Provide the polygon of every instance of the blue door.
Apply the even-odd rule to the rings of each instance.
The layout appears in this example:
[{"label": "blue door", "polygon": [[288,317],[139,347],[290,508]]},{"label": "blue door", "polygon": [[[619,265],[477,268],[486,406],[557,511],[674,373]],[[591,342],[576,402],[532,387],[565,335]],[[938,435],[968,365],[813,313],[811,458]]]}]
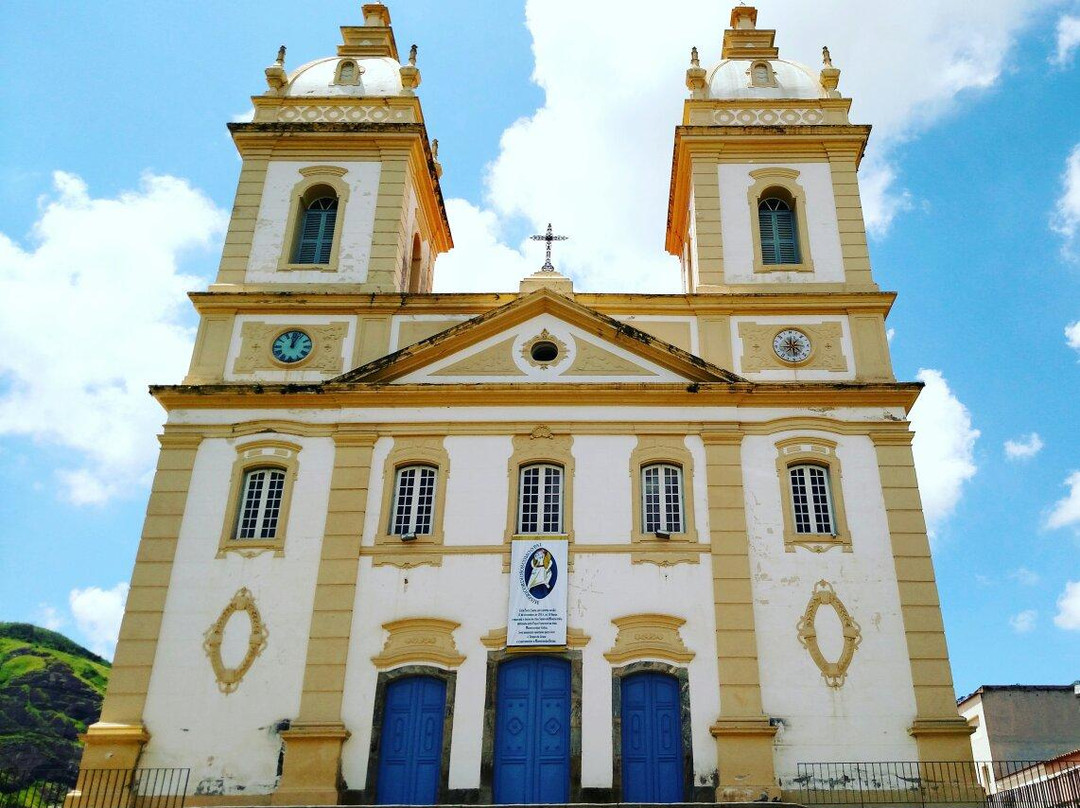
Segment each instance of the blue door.
[{"label": "blue door", "polygon": [[387,686],[379,751],[379,763],[377,785],[377,804],[437,804],[440,778],[446,693],[446,682],[430,676],[410,676],[393,681]]},{"label": "blue door", "polygon": [[570,663],[564,659],[536,656],[504,661],[498,669],[494,762],[494,802],[502,804],[541,803],[565,803],[569,801],[570,771]]},{"label": "blue door", "polygon": [[623,678],[621,689],[622,733],[622,801],[637,803],[667,803],[684,801],[684,775],[679,682],[675,677],[661,673],[645,672]]}]

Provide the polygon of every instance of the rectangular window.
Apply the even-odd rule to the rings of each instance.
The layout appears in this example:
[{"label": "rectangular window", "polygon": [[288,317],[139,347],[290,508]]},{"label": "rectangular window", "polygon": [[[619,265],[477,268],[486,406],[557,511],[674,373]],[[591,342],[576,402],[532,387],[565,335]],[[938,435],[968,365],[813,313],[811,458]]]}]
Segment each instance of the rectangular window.
[{"label": "rectangular window", "polygon": [[520,472],[518,534],[558,534],[562,532],[562,510],[563,504],[562,467],[542,464],[523,467]]},{"label": "rectangular window", "polygon": [[789,471],[796,533],[807,534],[833,534],[834,530],[829,491],[828,470],[822,467],[811,465],[792,466]]},{"label": "rectangular window", "polygon": [[285,474],[283,470],[262,468],[249,471],[245,475],[243,495],[236,534],[237,539],[268,539],[276,536],[284,489]]},{"label": "rectangular window", "polygon": [[391,533],[397,535],[426,535],[432,532],[434,510],[435,488],[437,473],[436,468],[425,466],[409,466],[399,470],[397,474]]},{"label": "rectangular window", "polygon": [[664,532],[669,533],[683,533],[682,475],[680,467],[669,464],[656,464],[645,467],[642,471],[643,532],[648,533]]}]

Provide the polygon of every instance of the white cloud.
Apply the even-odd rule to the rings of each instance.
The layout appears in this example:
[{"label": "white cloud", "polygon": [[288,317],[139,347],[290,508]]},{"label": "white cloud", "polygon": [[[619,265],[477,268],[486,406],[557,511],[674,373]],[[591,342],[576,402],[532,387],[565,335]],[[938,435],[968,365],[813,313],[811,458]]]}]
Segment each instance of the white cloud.
[{"label": "white cloud", "polygon": [[1051,219],[1051,228],[1064,237],[1062,253],[1067,259],[1075,260],[1074,243],[1080,227],[1080,144],[1077,144],[1069,154],[1062,177],[1062,192],[1056,202],[1055,209]]},{"label": "white cloud", "polygon": [[1070,348],[1080,352],[1080,320],[1066,326],[1064,331],[1067,344]]},{"label": "white cloud", "polygon": [[[534,80],[546,92],[543,106],[504,131],[498,156],[489,167],[484,206],[501,223],[523,219],[536,229],[550,222],[573,239],[560,247],[556,262],[583,290],[675,292],[680,286],[678,263],[663,251],[673,129],[681,119],[690,46],[698,45],[705,68],[717,64],[730,5],[671,0],[660,10],[648,3],[610,0],[528,0],[525,19],[533,38]],[[894,216],[916,204],[901,186],[894,156],[896,146],[951,113],[965,92],[993,86],[1010,57],[1010,50],[1020,31],[1059,0],[986,0],[929,4],[868,4],[845,0],[823,0],[813,4],[758,0],[760,26],[777,28],[781,57],[816,65],[823,43],[831,47],[835,64],[842,69],[840,91],[854,99],[852,119],[875,127],[861,171],[863,204],[869,229],[877,234],[886,231]],[[497,251],[483,248],[471,256],[468,240],[459,238],[459,265],[481,274],[493,271],[480,265],[499,258]],[[457,290],[461,272],[438,281],[439,289]],[[648,20],[647,54],[643,56],[642,20]],[[501,228],[492,224],[486,231],[497,234]]]},{"label": "white cloud", "polygon": [[66,623],[65,618],[51,605],[44,603],[40,603],[34,618],[34,623],[52,631],[59,631]]},{"label": "white cloud", "polygon": [[896,332],[894,328],[889,328],[886,332],[887,343],[891,344],[895,336]]},{"label": "white cloud", "polygon": [[108,590],[93,586],[83,589],[73,589],[69,596],[69,603],[76,625],[93,652],[111,660],[119,632],[129,587],[128,583],[122,582]]},{"label": "white cloud", "polygon": [[0,436],[18,434],[71,450],[71,466],[57,472],[63,494],[75,503],[99,503],[128,492],[151,472],[157,449],[154,437],[164,419],[161,409],[146,392],[147,384],[178,382],[186,369],[193,335],[186,292],[202,284],[199,278],[181,273],[177,263],[189,250],[216,247],[227,215],[182,179],[146,174],[137,191],[125,191],[114,199],[92,198],[85,183],[73,174],[54,173],[55,194],[41,201],[41,214],[32,231],[33,247],[27,250],[0,233],[0,340],[6,349],[0,355]]},{"label": "white cloud", "polygon": [[539,268],[543,261],[531,262],[522,253],[501,243],[498,218],[492,211],[479,209],[465,200],[452,198],[446,201],[447,214],[451,224],[455,246],[451,251],[439,257],[435,282],[439,291],[517,291],[521,278]]},{"label": "white cloud", "polygon": [[1019,612],[1009,618],[1009,624],[1014,631],[1019,634],[1028,633],[1035,629],[1038,612],[1030,609]]},{"label": "white cloud", "polygon": [[1068,581],[1062,594],[1057,601],[1058,611],[1054,618],[1055,625],[1066,630],[1080,630],[1080,581]]},{"label": "white cloud", "polygon": [[1009,578],[1016,581],[1025,586],[1034,586],[1038,584],[1040,580],[1039,574],[1022,566],[1008,573]]},{"label": "white cloud", "polygon": [[1051,58],[1051,62],[1058,66],[1064,66],[1071,62],[1074,52],[1080,44],[1080,17],[1064,15],[1058,19],[1057,30],[1056,52]]},{"label": "white cloud", "polygon": [[1080,471],[1073,471],[1066,479],[1064,484],[1069,488],[1069,493],[1055,504],[1046,521],[1046,527],[1050,529],[1056,529],[1068,526],[1080,527]]},{"label": "white cloud", "polygon": [[1038,434],[1033,432],[1016,440],[1006,440],[1004,444],[1004,449],[1006,456],[1009,460],[1025,460],[1034,457],[1044,447],[1044,443]]},{"label": "white cloud", "polygon": [[962,495],[964,483],[975,475],[977,470],[974,460],[974,446],[981,432],[973,428],[970,413],[952,392],[942,374],[936,370],[920,369],[916,377],[926,385],[909,415],[915,433],[913,451],[928,528],[932,536],[955,509]]}]

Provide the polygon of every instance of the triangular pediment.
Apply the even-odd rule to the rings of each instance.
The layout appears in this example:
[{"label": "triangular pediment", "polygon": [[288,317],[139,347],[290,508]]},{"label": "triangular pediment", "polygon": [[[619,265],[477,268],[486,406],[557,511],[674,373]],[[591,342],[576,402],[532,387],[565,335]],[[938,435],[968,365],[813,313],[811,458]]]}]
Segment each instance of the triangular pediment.
[{"label": "triangular pediment", "polygon": [[564,383],[662,383],[741,382],[739,377],[659,339],[544,288],[336,378],[331,383],[419,384]]}]

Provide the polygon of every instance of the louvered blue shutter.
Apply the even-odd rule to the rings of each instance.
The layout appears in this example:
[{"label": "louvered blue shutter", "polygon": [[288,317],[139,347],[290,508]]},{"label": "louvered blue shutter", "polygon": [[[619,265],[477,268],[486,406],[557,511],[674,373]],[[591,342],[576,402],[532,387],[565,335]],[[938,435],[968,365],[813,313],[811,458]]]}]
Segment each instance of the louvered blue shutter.
[{"label": "louvered blue shutter", "polygon": [[295,263],[304,264],[329,264],[337,213],[337,199],[323,198],[314,201],[304,212],[299,241],[296,252]]},{"label": "louvered blue shutter", "polygon": [[800,258],[797,240],[794,213],[784,201],[777,199],[766,199],[759,206],[759,226],[761,238],[762,262],[766,264],[800,264]]}]

